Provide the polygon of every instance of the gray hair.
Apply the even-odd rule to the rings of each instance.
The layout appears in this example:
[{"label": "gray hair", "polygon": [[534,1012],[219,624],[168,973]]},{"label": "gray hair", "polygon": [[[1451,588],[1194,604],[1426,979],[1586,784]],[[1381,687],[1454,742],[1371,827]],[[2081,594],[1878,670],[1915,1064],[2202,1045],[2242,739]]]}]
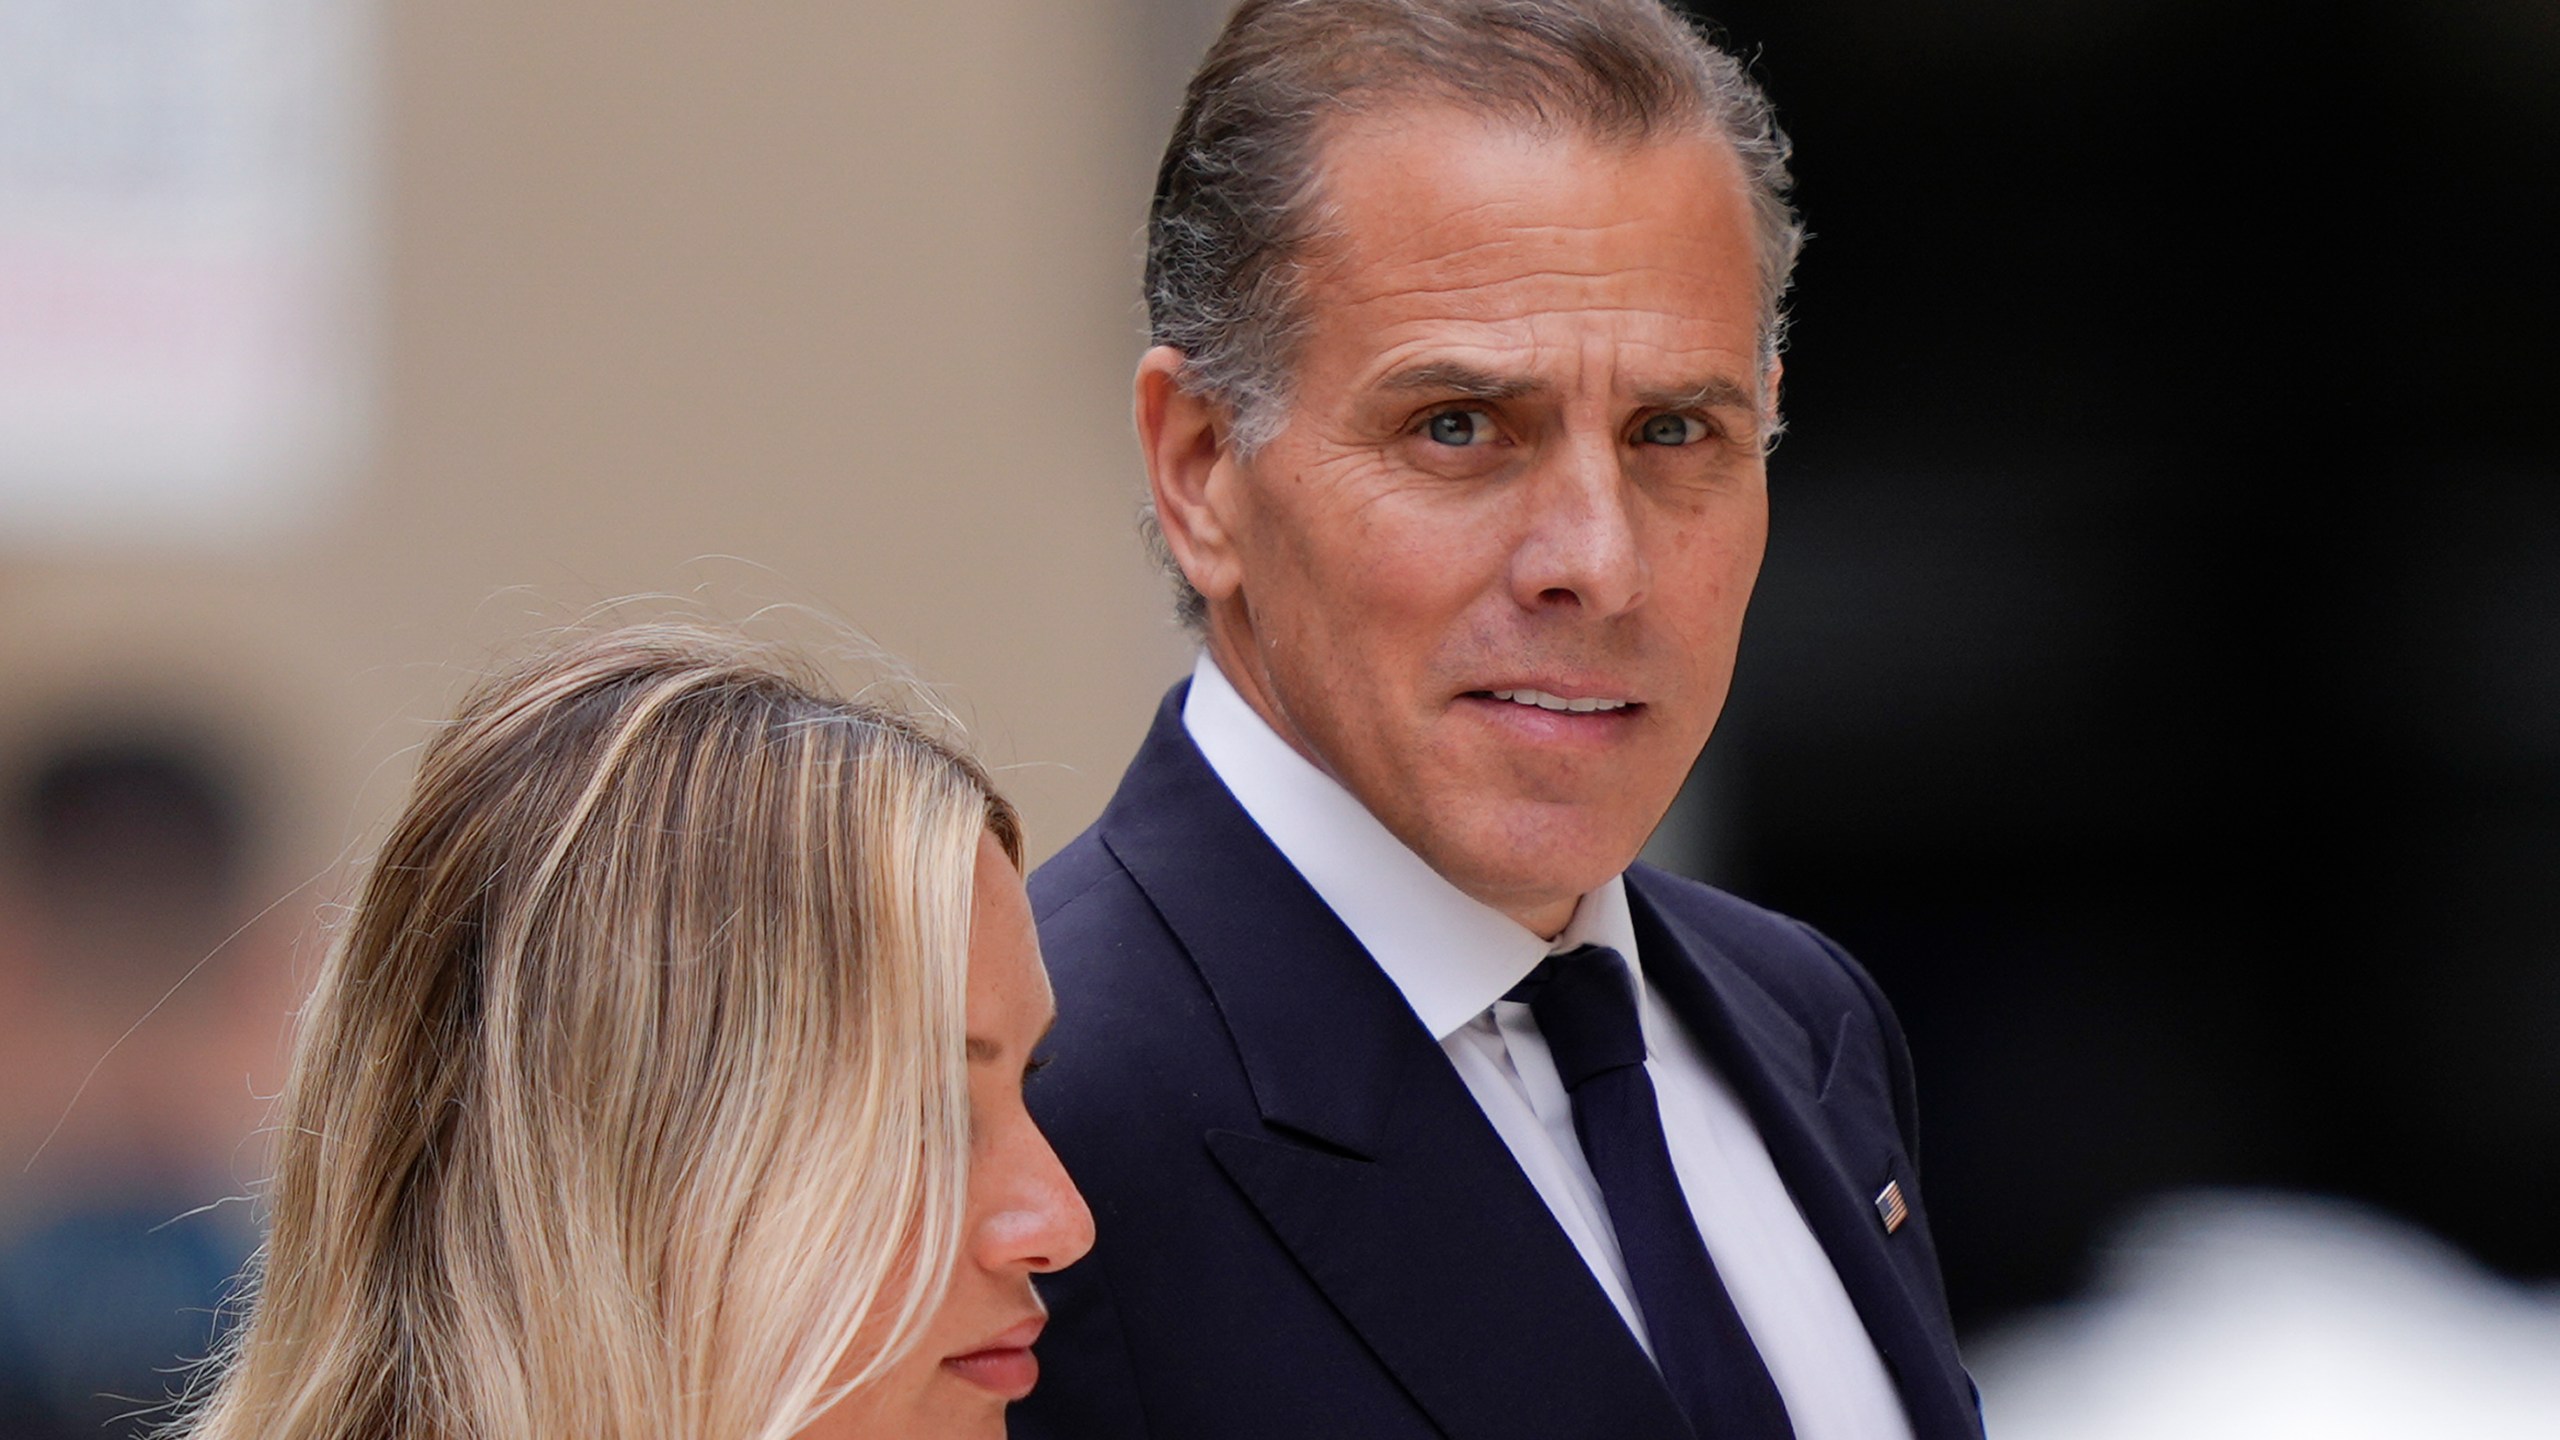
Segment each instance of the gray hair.
[{"label": "gray hair", "polygon": [[[1737,61],[1657,0],[1244,0],[1195,72],[1159,170],[1149,221],[1145,280],[1152,342],[1183,351],[1182,387],[1228,408],[1236,453],[1248,457],[1284,426],[1296,347],[1308,324],[1303,295],[1308,254],[1321,233],[1319,150],[1330,119],[1417,98],[1627,145],[1700,128],[1729,142],[1741,163],[1754,218],[1761,312],[1759,339],[1764,373],[1784,344],[1783,302],[1804,232],[1790,199],[1789,146],[1766,96]],[[1206,605],[1176,566],[1149,502],[1140,521],[1151,552],[1176,587],[1178,619],[1197,630]]]}]

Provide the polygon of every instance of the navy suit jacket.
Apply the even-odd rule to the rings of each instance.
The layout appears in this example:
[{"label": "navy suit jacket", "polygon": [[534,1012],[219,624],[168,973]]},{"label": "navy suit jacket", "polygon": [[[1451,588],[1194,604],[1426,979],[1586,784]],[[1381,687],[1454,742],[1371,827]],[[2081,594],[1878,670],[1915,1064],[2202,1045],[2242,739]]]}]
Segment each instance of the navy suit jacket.
[{"label": "navy suit jacket", "polygon": [[[1384,973],[1233,799],[1183,730],[1178,685],[1103,817],[1034,875],[1030,890],[1061,1013],[1030,1106],[1094,1209],[1099,1240],[1087,1259],[1041,1285],[1052,1309],[1037,1391],[1012,1409],[1011,1434],[1053,1440],[1445,1437],[1449,1440],[1690,1440],[1690,1431],[1651,1363],[1431,1036]],[[1955,1347],[1916,1173],[1910,1063],[1892,1013],[1863,971],[1809,927],[1641,865],[1626,875],[1645,974],[1737,1090],[1892,1374],[1919,1440],[1979,1436],[1978,1410]],[[1899,1184],[1910,1218],[1888,1235],[1873,1199],[1888,1182]]]}]

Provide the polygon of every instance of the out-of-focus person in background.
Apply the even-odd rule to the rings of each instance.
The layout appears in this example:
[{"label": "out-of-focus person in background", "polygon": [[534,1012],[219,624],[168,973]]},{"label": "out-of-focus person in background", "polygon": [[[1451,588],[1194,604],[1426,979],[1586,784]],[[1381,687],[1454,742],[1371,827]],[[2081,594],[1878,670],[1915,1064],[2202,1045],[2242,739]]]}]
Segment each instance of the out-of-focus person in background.
[{"label": "out-of-focus person in background", "polygon": [[1656,0],[1247,0],[1201,62],[1165,153],[1147,234],[1151,348],[1135,377],[1136,426],[1182,615],[1203,644],[1101,819],[1033,879],[1063,1016],[1038,1111],[1104,1221],[1094,1259],[1052,1283],[1051,1384],[1021,1412],[1015,1433],[1064,1440],[1133,1435],[1951,1440],[1980,1434],[1922,1201],[1911,1061],[1890,1007],[1859,966],[1809,926],[1635,861],[1690,772],[1723,706],[1767,529],[1766,453],[1777,431],[1781,305],[1801,237],[1775,115],[1741,66]]},{"label": "out-of-focus person in background", "polygon": [[1072,1264],[1091,1244],[1090,1216],[1023,1107],[1021,1085],[1053,1011],[1021,883],[1019,822],[976,763],[898,713],[839,700],[773,654],[692,629],[654,625],[580,640],[488,684],[434,742],[305,1008],[281,1111],[270,1225],[245,1315],[186,1434],[198,1440],[547,1440],[582,1435],[661,1440],[989,1440],[1037,1375],[1028,1346],[1043,1322],[1029,1276]]},{"label": "out-of-focus person in background", "polygon": [[244,1140],[259,1102],[250,1077],[269,1070],[284,1000],[277,928],[255,915],[261,817],[250,779],[213,736],[126,725],[33,746],[25,770],[9,778],[0,834],[0,1156],[0,1434],[18,1440],[93,1437],[116,1418],[157,1404],[180,1357],[205,1353],[220,1300],[256,1238],[245,1210],[208,1203],[234,1192],[256,1149]]}]

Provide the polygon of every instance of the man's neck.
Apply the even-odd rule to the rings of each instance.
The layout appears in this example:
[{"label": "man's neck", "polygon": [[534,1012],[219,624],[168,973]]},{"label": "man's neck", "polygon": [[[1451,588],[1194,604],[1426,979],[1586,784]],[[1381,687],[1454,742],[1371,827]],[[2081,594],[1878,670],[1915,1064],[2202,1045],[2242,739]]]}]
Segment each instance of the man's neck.
[{"label": "man's neck", "polygon": [[1220,614],[1213,614],[1206,635],[1205,653],[1229,685],[1275,736],[1329,777],[1349,788],[1338,771],[1307,741],[1277,701],[1264,668],[1258,663],[1249,626]]}]

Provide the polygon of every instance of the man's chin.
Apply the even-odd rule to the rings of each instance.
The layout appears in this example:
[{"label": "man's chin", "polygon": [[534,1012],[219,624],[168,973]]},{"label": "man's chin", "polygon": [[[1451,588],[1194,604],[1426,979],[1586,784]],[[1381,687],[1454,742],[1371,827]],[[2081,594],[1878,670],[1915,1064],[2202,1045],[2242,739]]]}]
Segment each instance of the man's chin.
[{"label": "man's chin", "polygon": [[1642,835],[1629,838],[1616,826],[1610,833],[1580,836],[1527,826],[1498,830],[1501,839],[1447,844],[1420,853],[1433,868],[1470,896],[1540,930],[1548,927],[1530,922],[1529,916],[1551,917],[1559,908],[1568,919],[1577,900],[1624,872],[1641,851]]}]

